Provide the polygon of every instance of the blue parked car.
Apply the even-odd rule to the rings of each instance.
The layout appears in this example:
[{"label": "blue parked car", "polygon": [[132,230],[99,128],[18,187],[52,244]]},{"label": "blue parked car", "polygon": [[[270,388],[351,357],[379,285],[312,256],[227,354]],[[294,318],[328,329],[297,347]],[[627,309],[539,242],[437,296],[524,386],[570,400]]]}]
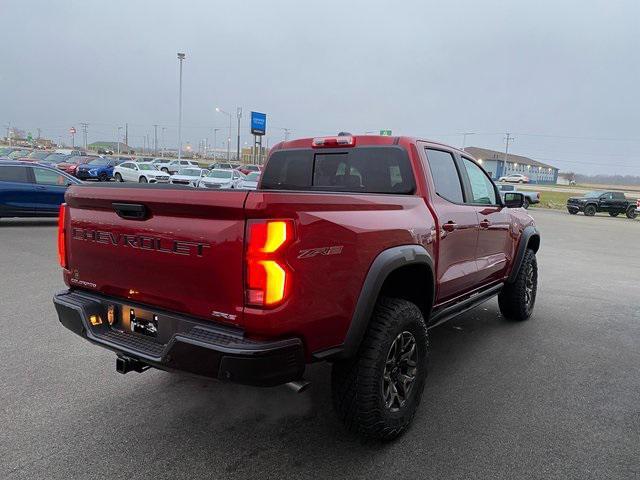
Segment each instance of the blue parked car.
[{"label": "blue parked car", "polygon": [[76,177],[83,180],[88,180],[109,181],[113,176],[113,168],[122,161],[112,158],[97,158],[85,164],[79,165],[76,171]]},{"label": "blue parked car", "polygon": [[64,201],[64,194],[69,185],[82,183],[82,182],[56,168],[31,162],[5,161],[0,161],[0,217],[54,217],[58,215],[59,207]]}]

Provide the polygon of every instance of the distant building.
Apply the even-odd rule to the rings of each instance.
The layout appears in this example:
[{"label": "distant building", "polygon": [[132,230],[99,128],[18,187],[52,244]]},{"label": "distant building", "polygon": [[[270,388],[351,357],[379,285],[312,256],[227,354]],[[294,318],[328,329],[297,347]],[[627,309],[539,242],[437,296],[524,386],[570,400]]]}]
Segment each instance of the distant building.
[{"label": "distant building", "polygon": [[559,185],[575,185],[575,174],[573,173],[559,173],[557,177],[556,183]]},{"label": "distant building", "polygon": [[497,151],[476,147],[466,147],[464,150],[481,162],[483,167],[490,175],[492,179],[496,180],[504,176],[517,173],[525,175],[530,178],[530,183],[543,184],[556,184],[558,173],[558,168],[552,166],[523,156],[509,153],[505,163],[505,153]]},{"label": "distant building", "polygon": [[[87,146],[89,150],[95,150],[93,151],[104,150],[108,150],[118,153],[118,142],[99,141],[90,144]],[[120,142],[120,148],[119,149],[120,153],[125,153],[134,152],[134,149],[124,143]]]}]

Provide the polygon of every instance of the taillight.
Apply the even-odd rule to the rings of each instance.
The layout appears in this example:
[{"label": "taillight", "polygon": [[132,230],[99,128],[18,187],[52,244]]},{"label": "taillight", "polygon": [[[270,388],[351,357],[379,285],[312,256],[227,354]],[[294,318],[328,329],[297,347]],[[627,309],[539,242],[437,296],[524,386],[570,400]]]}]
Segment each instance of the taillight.
[{"label": "taillight", "polygon": [[248,225],[248,235],[246,257],[246,303],[251,306],[262,307],[271,307],[280,303],[285,299],[290,288],[291,278],[291,273],[283,257],[284,250],[294,238],[293,224],[291,220],[249,220]]},{"label": "taillight", "polygon": [[58,227],[58,252],[59,262],[62,268],[67,268],[66,247],[66,230],[65,226],[66,218],[66,213],[67,207],[66,203],[62,203],[59,208]]},{"label": "taillight", "polygon": [[332,147],[355,147],[355,137],[348,135],[343,136],[327,137],[318,137],[313,139],[312,146],[313,148]]}]

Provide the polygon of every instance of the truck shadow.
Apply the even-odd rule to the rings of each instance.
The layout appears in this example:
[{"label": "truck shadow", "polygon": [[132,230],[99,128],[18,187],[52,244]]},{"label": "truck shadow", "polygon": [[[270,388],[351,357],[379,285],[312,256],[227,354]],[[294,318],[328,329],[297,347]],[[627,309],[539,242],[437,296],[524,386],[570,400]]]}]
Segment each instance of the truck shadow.
[{"label": "truck shadow", "polygon": [[0,218],[0,228],[5,227],[46,227],[57,226],[58,221],[57,218],[30,219],[2,218]]},{"label": "truck shadow", "polygon": [[217,472],[219,476],[246,478],[260,472],[269,472],[268,478],[298,478],[323,471],[323,478],[350,476],[376,475],[374,465],[397,450],[422,452],[438,446],[438,431],[447,427],[439,417],[439,410],[445,404],[449,415],[464,417],[465,402],[451,396],[451,375],[467,370],[474,361],[474,352],[486,349],[487,342],[496,343],[514,327],[502,319],[493,300],[447,325],[433,329],[430,334],[431,342],[430,372],[422,404],[410,430],[397,441],[386,444],[364,441],[346,432],[332,410],[330,386],[330,365],[319,364],[309,367],[306,376],[313,386],[304,394],[297,394],[284,387],[260,389],[159,372],[148,372],[144,376],[128,375],[123,380],[122,397],[107,400],[97,407],[113,421],[109,439],[111,445],[127,445],[127,451],[113,449],[110,462],[126,462],[132,458],[147,458],[150,465],[144,465],[145,472],[152,477],[154,468],[159,476],[167,473],[166,468],[181,470],[180,464],[187,462],[191,469]]}]

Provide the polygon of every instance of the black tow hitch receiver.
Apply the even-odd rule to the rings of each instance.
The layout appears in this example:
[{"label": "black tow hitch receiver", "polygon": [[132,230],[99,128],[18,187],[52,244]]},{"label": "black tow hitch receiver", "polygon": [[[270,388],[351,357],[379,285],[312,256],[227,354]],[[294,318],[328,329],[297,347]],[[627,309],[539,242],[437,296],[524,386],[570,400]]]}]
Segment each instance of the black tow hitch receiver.
[{"label": "black tow hitch receiver", "polygon": [[125,374],[131,371],[141,373],[145,371],[151,367],[143,363],[138,360],[128,357],[118,356],[116,360],[116,369],[118,373]]}]

